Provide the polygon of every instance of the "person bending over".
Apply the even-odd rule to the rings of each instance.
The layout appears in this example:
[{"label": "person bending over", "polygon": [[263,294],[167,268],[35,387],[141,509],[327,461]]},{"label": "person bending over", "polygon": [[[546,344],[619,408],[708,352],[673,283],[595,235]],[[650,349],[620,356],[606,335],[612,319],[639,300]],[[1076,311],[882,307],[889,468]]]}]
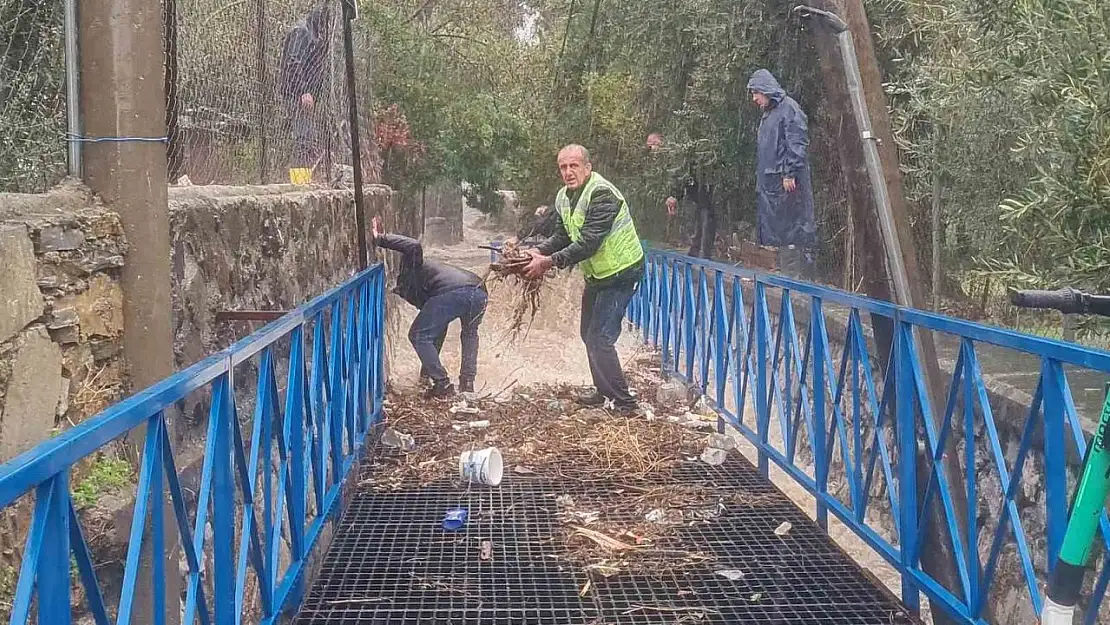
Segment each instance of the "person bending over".
[{"label": "person bending over", "polygon": [[421,242],[402,235],[385,233],[380,218],[376,216],[372,221],[373,240],[377,246],[399,252],[402,256],[395,293],[420,311],[409,329],[409,339],[421,362],[421,377],[430,378],[432,385],[428,392],[429,397],[442,398],[454,395],[455,389],[439,357],[449,324],[457,318],[461,324],[461,345],[462,359],[459,377],[459,391],[473,393],[479,345],[479,327],[483,319],[488,299],[488,294],[482,278],[470,271],[434,259],[425,259]]}]

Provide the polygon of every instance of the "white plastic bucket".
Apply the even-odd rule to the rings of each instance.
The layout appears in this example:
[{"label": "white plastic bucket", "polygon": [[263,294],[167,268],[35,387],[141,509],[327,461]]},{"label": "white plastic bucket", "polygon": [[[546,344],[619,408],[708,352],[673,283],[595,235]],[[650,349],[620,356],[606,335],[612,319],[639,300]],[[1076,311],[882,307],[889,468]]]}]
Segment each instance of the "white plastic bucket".
[{"label": "white plastic bucket", "polygon": [[503,462],[502,455],[495,446],[478,451],[467,451],[460,454],[459,463],[460,477],[469,482],[477,482],[490,486],[498,486],[503,478]]}]

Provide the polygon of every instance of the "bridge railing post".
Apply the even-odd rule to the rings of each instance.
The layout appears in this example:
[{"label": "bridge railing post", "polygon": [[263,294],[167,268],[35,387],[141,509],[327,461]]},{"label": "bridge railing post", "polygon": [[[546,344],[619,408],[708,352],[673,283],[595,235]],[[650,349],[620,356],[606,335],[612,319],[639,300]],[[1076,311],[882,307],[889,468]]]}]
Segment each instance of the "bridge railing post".
[{"label": "bridge railing post", "polygon": [[916,382],[914,378],[912,326],[901,319],[897,313],[895,319],[896,414],[897,422],[896,434],[898,442],[900,467],[899,494],[900,509],[899,513],[902,598],[904,604],[915,614],[920,612],[920,597],[918,587],[910,572],[917,569],[916,546],[918,543],[917,467],[916,412]]},{"label": "bridge railing post", "polygon": [[817,521],[822,528],[828,530],[828,508],[822,499],[827,495],[829,462],[827,455],[826,442],[827,423],[826,414],[827,395],[826,362],[828,351],[827,338],[822,320],[822,299],[814,295],[811,299],[810,319],[811,323],[813,390],[813,430],[812,434],[816,487],[816,509]]},{"label": "bridge railing post", "polygon": [[759,441],[758,468],[761,475],[769,477],[769,457],[766,451],[769,433],[769,399],[770,391],[769,384],[767,354],[769,337],[765,287],[763,283],[757,280],[755,286],[755,295],[753,303],[754,312],[756,362],[756,380],[753,390],[755,395],[757,432]]}]

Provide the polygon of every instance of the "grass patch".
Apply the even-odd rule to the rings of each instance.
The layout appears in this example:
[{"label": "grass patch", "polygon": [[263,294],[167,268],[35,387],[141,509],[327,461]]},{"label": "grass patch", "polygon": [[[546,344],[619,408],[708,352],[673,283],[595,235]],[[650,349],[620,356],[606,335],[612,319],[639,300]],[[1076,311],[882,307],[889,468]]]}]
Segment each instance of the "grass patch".
[{"label": "grass patch", "polygon": [[92,464],[86,477],[79,482],[73,490],[73,498],[75,506],[79,509],[85,509],[94,505],[102,495],[119,490],[133,482],[133,468],[128,460],[106,457],[101,457]]}]

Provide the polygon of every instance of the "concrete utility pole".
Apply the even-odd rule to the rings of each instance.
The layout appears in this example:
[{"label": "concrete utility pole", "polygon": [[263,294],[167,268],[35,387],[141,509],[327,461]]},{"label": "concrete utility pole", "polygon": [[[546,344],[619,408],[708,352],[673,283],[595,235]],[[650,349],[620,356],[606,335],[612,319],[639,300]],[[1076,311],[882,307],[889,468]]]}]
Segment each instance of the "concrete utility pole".
[{"label": "concrete utility pole", "polygon": [[[87,0],[78,5],[81,106],[84,134],[83,150],[84,182],[121,218],[130,248],[121,276],[124,295],[124,355],[129,367],[130,391],[139,391],[174,372],[171,315],[171,283],[167,175],[166,111],[163,74],[163,19],[161,3],[138,0]],[[144,540],[144,569],[135,601],[136,622],[153,622],[152,611],[163,611],[167,623],[177,623],[180,618],[176,531],[169,499],[158,492],[158,500],[166,505],[165,597],[154,597],[150,585],[150,540]]]},{"label": "concrete utility pole", "polygon": [[[897,304],[922,310],[928,309],[902,185],[897,148],[893,140],[886,97],[882,87],[882,76],[874,50],[870,28],[862,0],[820,0],[821,7],[796,7],[795,11],[804,17],[814,17],[826,32],[817,38],[827,84],[844,81],[832,87],[834,105],[850,101],[853,120],[844,109],[839,112],[843,130],[850,129],[859,140],[863,155],[842,148],[841,159],[853,158],[853,162],[842,162],[843,167],[850,176],[849,190],[858,191],[862,185],[858,177],[860,167],[868,173],[873,209],[882,239],[875,241],[873,227],[863,223],[865,246],[885,249],[885,263],[892,289],[879,283],[873,267],[864,269],[871,275],[865,283],[871,296],[890,300],[892,293]],[[934,504],[926,518],[929,525],[919,529],[928,535],[919,554],[923,568],[950,590],[961,595],[956,553],[945,536],[948,532],[944,513],[934,496]],[[926,385],[935,415],[945,407],[945,387],[932,334],[921,330],[915,334]],[[942,463],[953,487],[951,492],[957,530],[966,524],[968,504],[957,454],[946,454]],[[932,458],[916,458],[920,498],[931,474]],[[883,319],[881,327],[873,327],[878,345],[890,345],[892,324]],[[831,79],[827,71],[834,65],[828,36],[835,36],[842,73]],[[939,624],[955,623],[934,601],[933,619]],[[852,218],[858,223],[864,211],[854,205]],[[916,607],[918,597],[904,597],[911,607]],[[854,200],[859,200],[857,193],[852,193]]]}]

